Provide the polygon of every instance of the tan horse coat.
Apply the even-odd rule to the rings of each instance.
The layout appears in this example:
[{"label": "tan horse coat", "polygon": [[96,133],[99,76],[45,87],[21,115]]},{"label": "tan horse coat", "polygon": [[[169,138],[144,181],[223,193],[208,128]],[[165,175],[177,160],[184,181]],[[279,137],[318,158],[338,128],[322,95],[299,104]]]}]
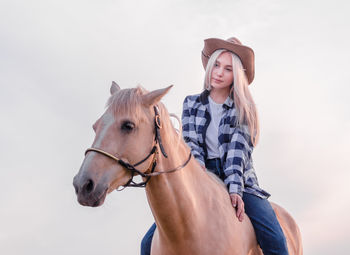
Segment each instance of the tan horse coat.
[{"label": "tan horse coat", "polygon": [[[254,230],[248,217],[245,215],[243,222],[239,222],[232,207],[228,193],[225,187],[204,171],[193,157],[184,168],[173,173],[152,177],[146,187],[147,198],[156,222],[157,228],[153,238],[151,255],[231,255],[262,254],[256,240]],[[138,136],[130,140],[115,131],[126,117],[125,112],[112,117],[109,109],[95,124],[96,137],[92,147],[97,147],[118,155],[126,159],[140,158],[148,153],[152,142],[154,121],[153,105],[158,103],[161,111],[161,119],[163,126],[160,132],[168,158],[163,157],[160,152],[157,156],[157,166],[155,171],[165,171],[183,164],[191,151],[173,127],[170,121],[169,116],[164,106],[158,102],[169,89],[158,90],[147,94],[139,88],[141,97],[133,102],[139,102],[147,120],[135,122],[138,129]],[[124,168],[107,158],[94,152],[89,152],[86,157],[78,174],[74,179],[74,184],[78,196],[78,200],[81,204],[91,206],[98,206],[102,204],[107,193],[126,183],[130,175]],[[272,204],[286,237],[290,254],[302,254],[302,249],[300,233],[297,225],[291,216],[283,209],[275,204]],[[111,90],[112,94],[124,92],[112,85]],[[144,170],[151,160],[148,160],[137,168]],[[124,103],[116,100],[115,104],[123,106],[128,105],[127,99]],[[133,109],[124,108],[133,113]],[[128,96],[122,95],[123,101]]]}]

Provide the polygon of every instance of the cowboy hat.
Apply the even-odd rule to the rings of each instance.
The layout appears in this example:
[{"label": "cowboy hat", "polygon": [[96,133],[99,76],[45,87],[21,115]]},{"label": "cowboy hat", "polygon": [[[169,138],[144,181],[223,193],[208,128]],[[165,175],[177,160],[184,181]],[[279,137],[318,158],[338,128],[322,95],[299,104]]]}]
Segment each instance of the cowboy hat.
[{"label": "cowboy hat", "polygon": [[247,77],[249,85],[253,81],[254,77],[254,51],[250,47],[244,46],[236,37],[231,37],[230,39],[224,40],[216,38],[211,38],[204,40],[204,47],[202,51],[202,62],[205,70],[210,57],[213,52],[219,49],[224,49],[232,52],[239,57],[241,61]]}]

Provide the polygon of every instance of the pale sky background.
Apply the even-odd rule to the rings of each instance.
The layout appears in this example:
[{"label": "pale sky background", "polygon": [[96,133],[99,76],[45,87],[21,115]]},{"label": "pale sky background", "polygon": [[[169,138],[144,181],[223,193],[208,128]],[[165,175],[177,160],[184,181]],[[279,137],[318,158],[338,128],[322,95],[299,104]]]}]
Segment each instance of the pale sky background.
[{"label": "pale sky background", "polygon": [[250,87],[259,111],[261,123],[261,140],[253,155],[256,170],[261,186],[272,194],[271,200],[281,205],[291,213],[301,229],[305,254],[312,255],[345,254],[348,249],[350,225],[349,213],[350,209],[350,158],[349,154],[350,134],[349,69],[350,50],[349,19],[350,1],[279,1],[275,0],[175,1],[156,0],[140,1],[98,1],[0,0],[0,112],[1,116],[0,137],[0,253],[8,255],[33,254],[69,255],[74,254],[138,254],[141,239],[153,220],[143,189],[127,189],[122,192],[113,192],[107,198],[103,206],[96,208],[83,207],[77,203],[71,179],[79,170],[85,149],[91,145],[94,136],[91,126],[103,112],[111,81],[115,80],[122,88],[133,87],[140,84],[149,90],[175,85],[163,101],[170,111],[180,115],[185,95],[198,93],[202,90],[203,70],[200,57],[204,39],[211,37],[226,38],[235,36],[255,50],[257,76]]}]

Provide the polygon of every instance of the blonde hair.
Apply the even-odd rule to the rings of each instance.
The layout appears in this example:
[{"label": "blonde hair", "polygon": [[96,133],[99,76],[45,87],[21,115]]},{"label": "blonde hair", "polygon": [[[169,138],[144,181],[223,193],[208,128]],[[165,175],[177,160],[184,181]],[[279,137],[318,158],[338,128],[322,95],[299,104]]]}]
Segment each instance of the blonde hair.
[{"label": "blonde hair", "polygon": [[230,97],[233,99],[235,107],[238,112],[238,117],[235,124],[242,127],[244,131],[248,131],[253,146],[256,146],[258,142],[260,133],[259,122],[256,106],[253,99],[251,94],[248,88],[248,80],[240,58],[232,52],[224,49],[219,49],[214,52],[209,59],[206,69],[204,83],[204,89],[211,90],[211,86],[210,84],[212,71],[215,63],[217,59],[223,52],[227,52],[231,53],[232,57],[233,79],[233,83],[230,90]]}]

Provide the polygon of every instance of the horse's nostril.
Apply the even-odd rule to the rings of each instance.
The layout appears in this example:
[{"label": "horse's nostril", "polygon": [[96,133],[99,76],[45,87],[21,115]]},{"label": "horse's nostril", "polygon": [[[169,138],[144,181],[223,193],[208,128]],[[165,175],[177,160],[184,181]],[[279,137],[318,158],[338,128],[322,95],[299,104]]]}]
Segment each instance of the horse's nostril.
[{"label": "horse's nostril", "polygon": [[83,191],[88,192],[86,193],[91,193],[92,190],[93,192],[94,187],[94,183],[90,178],[85,184],[83,187]]}]

